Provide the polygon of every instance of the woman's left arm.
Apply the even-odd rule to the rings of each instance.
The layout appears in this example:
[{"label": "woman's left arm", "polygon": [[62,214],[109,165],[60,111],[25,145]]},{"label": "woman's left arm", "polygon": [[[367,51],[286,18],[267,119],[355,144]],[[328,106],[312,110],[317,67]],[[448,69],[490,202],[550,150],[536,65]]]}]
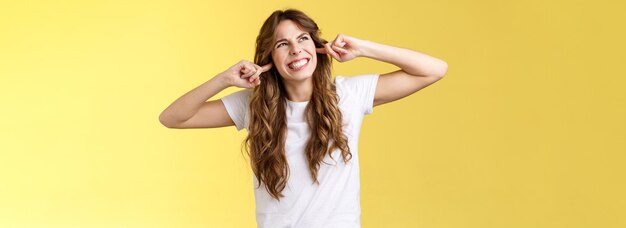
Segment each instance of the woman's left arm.
[{"label": "woman's left arm", "polygon": [[320,48],[317,52],[328,53],[340,62],[345,62],[357,57],[366,57],[385,62],[398,66],[400,70],[380,75],[377,84],[374,100],[374,106],[383,104],[394,101],[412,94],[430,85],[439,80],[446,74],[448,66],[446,62],[422,53],[408,49],[390,46],[339,34],[334,41],[326,44],[325,48]]}]

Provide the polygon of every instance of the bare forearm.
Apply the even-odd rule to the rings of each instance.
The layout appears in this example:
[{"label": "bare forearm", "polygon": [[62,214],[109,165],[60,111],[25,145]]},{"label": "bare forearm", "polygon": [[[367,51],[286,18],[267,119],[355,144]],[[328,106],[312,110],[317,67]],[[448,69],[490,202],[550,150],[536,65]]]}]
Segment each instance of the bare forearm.
[{"label": "bare forearm", "polygon": [[442,60],[416,51],[377,43],[370,41],[364,41],[361,50],[361,56],[370,58],[389,63],[399,67],[408,74],[419,76],[444,76],[447,70],[447,63]]},{"label": "bare forearm", "polygon": [[187,120],[193,116],[206,101],[229,86],[225,79],[219,75],[218,75],[185,94],[176,100],[163,111],[159,117],[162,122],[182,122]]}]

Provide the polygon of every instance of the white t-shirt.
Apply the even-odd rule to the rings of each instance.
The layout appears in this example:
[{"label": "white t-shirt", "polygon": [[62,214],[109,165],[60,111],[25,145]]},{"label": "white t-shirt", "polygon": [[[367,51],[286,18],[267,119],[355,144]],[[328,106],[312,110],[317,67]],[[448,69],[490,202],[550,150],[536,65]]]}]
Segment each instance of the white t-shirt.
[{"label": "white t-shirt", "polygon": [[[319,186],[312,181],[304,152],[310,133],[304,115],[304,110],[309,101],[301,102],[288,101],[287,112],[287,125],[288,131],[286,139],[285,148],[290,174],[287,184],[282,193],[284,197],[277,201],[268,194],[263,184],[257,189],[258,181],[253,174],[254,191],[256,204],[256,219],[258,227],[277,228],[297,227],[302,228],[360,228],[360,184],[358,146],[359,133],[364,115],[373,113],[373,101],[379,74],[374,74],[347,77],[339,76],[335,78],[336,88],[339,99],[339,106],[343,116],[344,127],[343,132],[347,137],[352,159],[345,165],[340,150],[336,149],[332,152],[333,158],[326,156],[320,166],[318,173]],[[244,128],[248,129],[249,119],[248,115],[250,89],[244,89],[221,98],[238,131]]]}]

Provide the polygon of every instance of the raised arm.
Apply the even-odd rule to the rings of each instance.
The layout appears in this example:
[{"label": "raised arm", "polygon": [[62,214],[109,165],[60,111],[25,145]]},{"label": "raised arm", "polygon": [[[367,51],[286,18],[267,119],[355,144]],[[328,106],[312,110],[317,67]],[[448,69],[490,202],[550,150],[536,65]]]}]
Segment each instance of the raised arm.
[{"label": "raised arm", "polygon": [[261,67],[250,62],[242,60],[225,71],[217,75],[211,79],[185,94],[176,100],[163,111],[159,117],[159,121],[165,126],[169,128],[212,128],[230,126],[235,124],[228,114],[224,105],[221,100],[206,101],[216,94],[228,87],[233,86],[244,88],[249,88],[260,84],[260,74],[270,69],[273,65],[269,64]]},{"label": "raised arm", "polygon": [[407,96],[418,91],[439,80],[446,74],[448,66],[446,62],[422,53],[408,49],[395,47],[359,39],[345,35],[339,34],[335,40],[327,44],[325,48],[318,49],[318,52],[331,54],[336,59],[341,62],[347,61],[357,57],[366,57],[389,63],[398,66],[400,70],[380,75],[377,86],[374,98],[374,106],[394,101]]}]

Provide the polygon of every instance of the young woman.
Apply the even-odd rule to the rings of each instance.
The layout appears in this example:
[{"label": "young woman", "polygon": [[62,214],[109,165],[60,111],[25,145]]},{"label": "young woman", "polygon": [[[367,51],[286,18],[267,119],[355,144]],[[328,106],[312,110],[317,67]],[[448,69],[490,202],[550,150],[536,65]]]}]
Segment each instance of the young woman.
[{"label": "young woman", "polygon": [[[389,46],[340,34],[331,43],[322,39],[317,24],[301,11],[291,9],[272,13],[264,23],[257,38],[254,63],[243,60],[177,99],[160,114],[160,122],[168,128],[214,128],[234,125],[237,130],[247,129],[248,135],[245,141],[254,177],[257,223],[259,227],[360,227],[360,192],[358,150],[358,137],[364,115],[372,113],[374,106],[391,102],[409,95],[441,79],[447,71],[447,63],[441,60],[412,50]],[[366,57],[396,65],[400,70],[384,74],[370,74],[347,77],[336,76],[333,82],[331,70],[331,57],[340,62],[348,61],[358,57]],[[230,85],[244,89],[216,100],[206,101]]]}]

